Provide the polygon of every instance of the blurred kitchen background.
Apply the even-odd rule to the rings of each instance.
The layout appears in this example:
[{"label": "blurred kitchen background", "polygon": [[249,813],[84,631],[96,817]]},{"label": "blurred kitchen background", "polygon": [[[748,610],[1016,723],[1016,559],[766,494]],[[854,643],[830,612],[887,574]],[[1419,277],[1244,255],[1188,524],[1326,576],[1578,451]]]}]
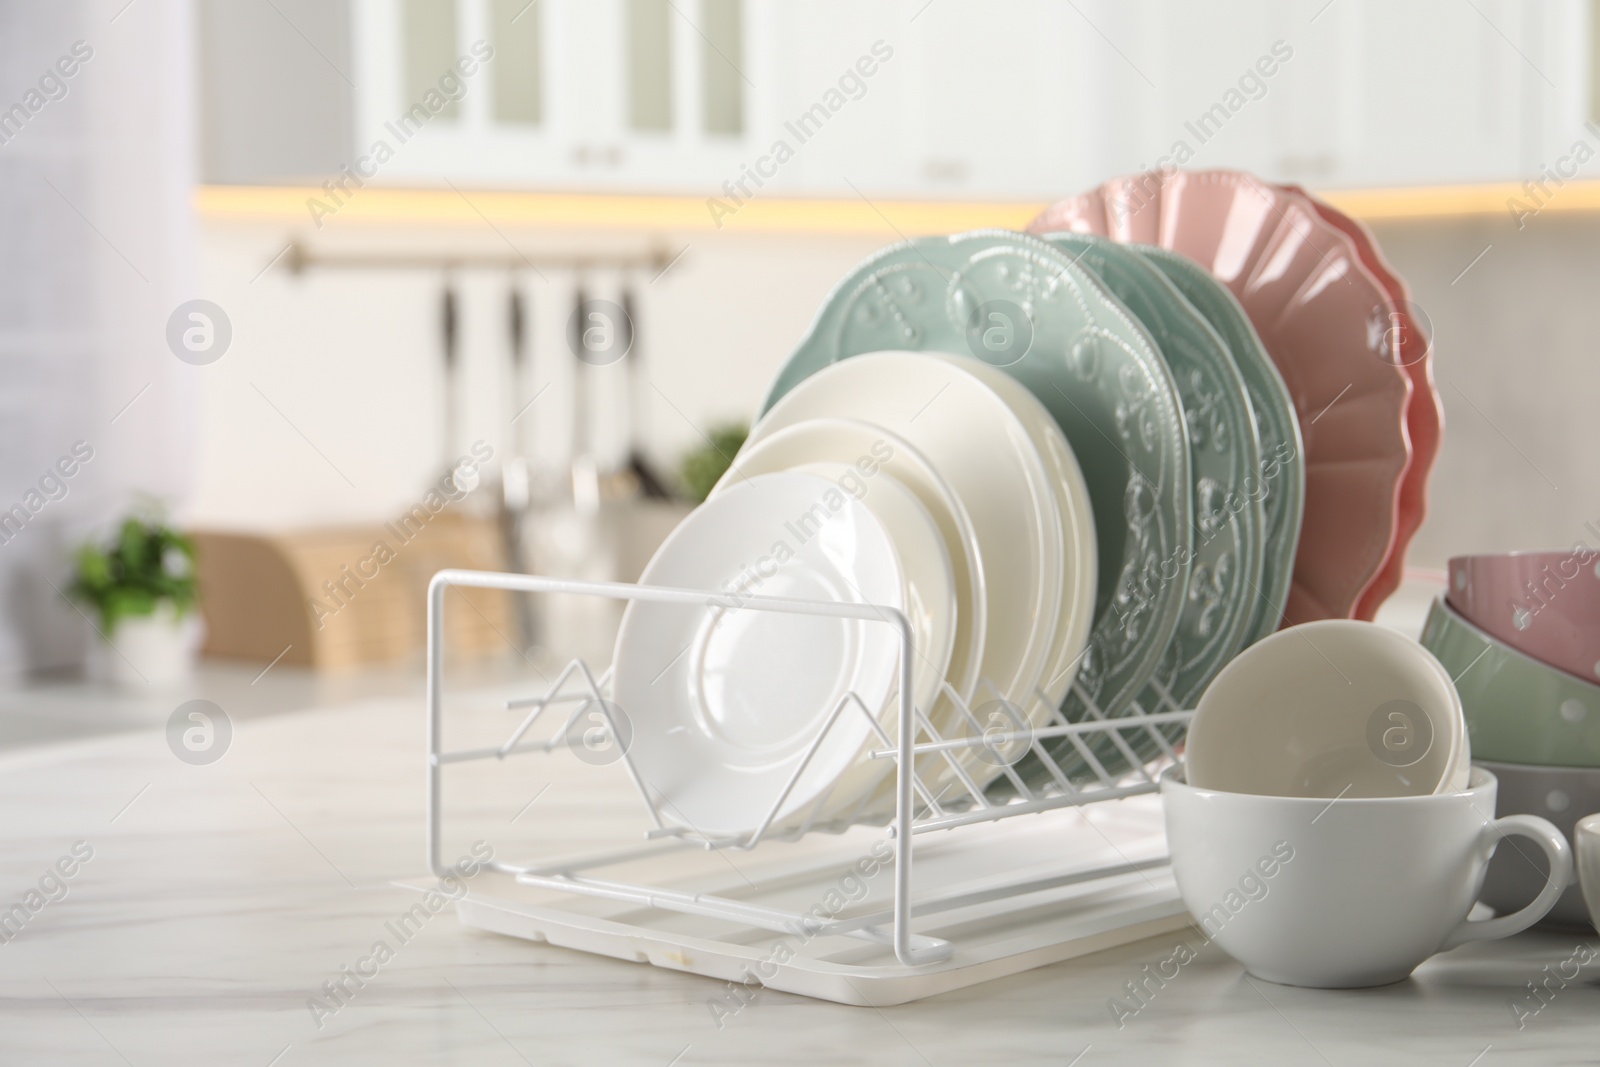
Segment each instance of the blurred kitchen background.
[{"label": "blurred kitchen background", "polygon": [[[1600,324],[1600,5],[1586,0],[1313,0],[1210,3],[1016,0],[0,0],[0,512],[0,660],[7,739],[46,739],[174,700],[154,677],[125,697],[85,610],[68,599],[79,544],[113,535],[125,514],[157,515],[197,540],[208,659],[192,689],[226,694],[230,709],[290,705],[327,689],[414,691],[420,663],[422,588],[431,570],[450,563],[629,578],[684,507],[713,440],[752,417],[769,381],[832,284],[874,249],[912,235],[1025,225],[1044,203],[1148,166],[1236,167],[1304,185],[1370,224],[1432,327],[1447,430],[1411,567],[1423,582],[1452,555],[1600,539],[1596,334]],[[518,670],[566,642],[603,641],[605,621],[552,611],[528,619],[512,604],[487,598],[455,607],[452,638],[477,671]],[[427,502],[449,472],[461,498]]]}]

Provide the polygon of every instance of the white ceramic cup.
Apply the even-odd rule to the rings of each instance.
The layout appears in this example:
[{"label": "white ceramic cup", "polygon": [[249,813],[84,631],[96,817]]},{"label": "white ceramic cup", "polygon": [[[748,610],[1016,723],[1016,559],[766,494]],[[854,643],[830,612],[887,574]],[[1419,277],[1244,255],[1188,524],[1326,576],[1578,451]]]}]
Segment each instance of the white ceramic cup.
[{"label": "white ceramic cup", "polygon": [[[1515,935],[1543,918],[1572,880],[1572,852],[1559,830],[1546,820],[1529,814],[1494,818],[1497,781],[1490,772],[1475,766],[1467,790],[1425,796],[1329,799],[1228,793],[1188,786],[1179,766],[1164,773],[1160,784],[1172,866],[1183,900],[1200,929],[1257,977],[1281,984],[1326,988],[1366,987],[1400,981],[1431,955],[1469,942]],[[1551,875],[1531,905],[1509,915],[1486,920],[1467,921],[1495,845],[1512,834],[1528,838],[1547,855]]]},{"label": "white ceramic cup", "polygon": [[1353,620],[1325,620],[1289,628],[1261,640],[1234,658],[1205,690],[1187,734],[1188,780],[1199,787],[1242,793],[1303,797],[1391,797],[1457,791],[1467,788],[1470,757],[1461,702],[1447,672],[1426,648],[1394,630]]},{"label": "white ceramic cup", "polygon": [[1592,922],[1600,929],[1600,814],[1590,814],[1578,820],[1575,826],[1573,844],[1576,854],[1578,877],[1584,899]]}]

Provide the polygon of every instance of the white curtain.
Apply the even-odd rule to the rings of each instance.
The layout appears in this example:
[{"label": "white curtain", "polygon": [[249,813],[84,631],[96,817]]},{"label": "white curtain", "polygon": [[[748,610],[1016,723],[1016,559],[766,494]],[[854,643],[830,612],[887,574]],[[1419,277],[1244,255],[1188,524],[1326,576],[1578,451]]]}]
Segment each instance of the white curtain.
[{"label": "white curtain", "polygon": [[195,298],[193,192],[195,170],[193,16],[190,0],[0,0],[0,677],[71,665],[81,657],[89,626],[58,592],[69,581],[71,549],[143,498],[179,508],[190,485],[196,375],[206,370],[177,360],[166,344],[167,319],[179,303]]}]

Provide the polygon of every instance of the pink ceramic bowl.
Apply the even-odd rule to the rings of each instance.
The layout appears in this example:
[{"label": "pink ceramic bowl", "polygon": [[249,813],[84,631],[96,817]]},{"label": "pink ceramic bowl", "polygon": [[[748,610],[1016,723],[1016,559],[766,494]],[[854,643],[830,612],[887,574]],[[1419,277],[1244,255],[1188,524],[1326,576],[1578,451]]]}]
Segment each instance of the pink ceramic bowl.
[{"label": "pink ceramic bowl", "polygon": [[1458,557],[1450,559],[1448,602],[1469,621],[1516,650],[1593,683],[1600,679],[1600,551],[1580,544],[1571,549]]}]

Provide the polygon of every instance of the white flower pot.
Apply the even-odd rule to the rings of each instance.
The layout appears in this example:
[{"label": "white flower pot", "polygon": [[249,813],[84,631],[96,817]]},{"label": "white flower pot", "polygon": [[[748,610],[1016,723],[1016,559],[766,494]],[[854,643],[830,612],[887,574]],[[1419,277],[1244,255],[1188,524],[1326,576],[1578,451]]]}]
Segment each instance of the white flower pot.
[{"label": "white flower pot", "polygon": [[179,620],[171,603],[162,603],[152,615],[121,619],[108,643],[103,636],[93,636],[87,659],[87,673],[92,680],[130,687],[173,684],[189,678],[204,629],[196,613]]}]

